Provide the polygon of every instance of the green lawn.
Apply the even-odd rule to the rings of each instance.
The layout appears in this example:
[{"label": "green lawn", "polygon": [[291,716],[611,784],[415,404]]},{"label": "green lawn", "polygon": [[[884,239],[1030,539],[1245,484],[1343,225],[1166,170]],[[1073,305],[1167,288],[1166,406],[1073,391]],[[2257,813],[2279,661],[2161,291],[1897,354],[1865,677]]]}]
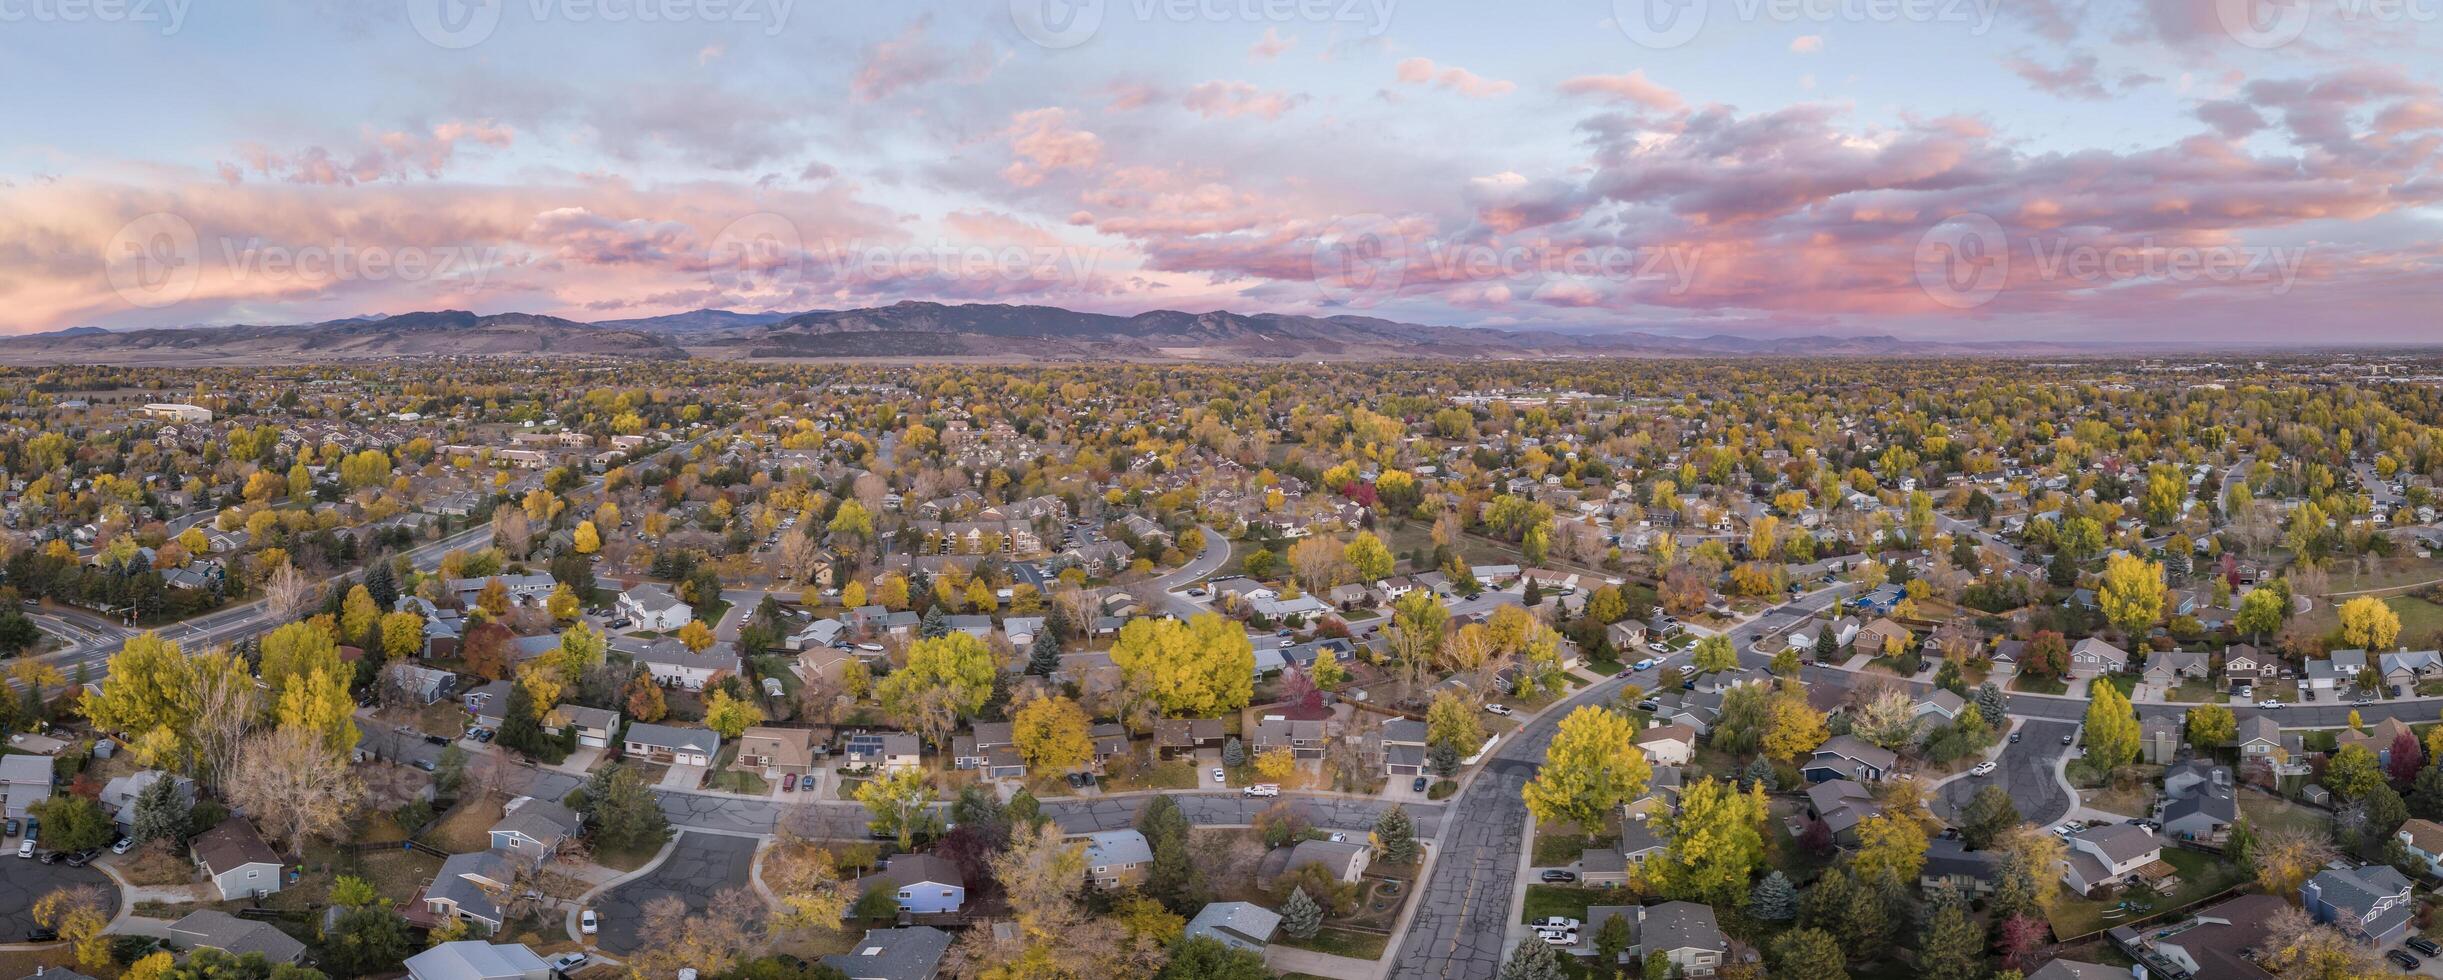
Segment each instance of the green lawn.
[{"label": "green lawn", "polygon": [[2012,691],[2027,693],[2051,695],[2061,695],[2067,692],[2067,684],[2060,679],[2021,674],[2013,677],[2009,685]]},{"label": "green lawn", "polygon": [[1385,954],[1389,940],[1387,936],[1327,926],[1308,939],[1298,939],[1277,931],[1272,941],[1277,944],[1339,956],[1365,960],[1378,960]]},{"label": "green lawn", "polygon": [[2255,793],[2243,793],[2238,800],[2242,814],[2255,832],[2261,834],[2282,829],[2296,829],[2321,834],[2328,833],[2332,822],[2331,816],[2322,811]]},{"label": "green lawn", "polygon": [[2184,849],[2168,848],[2162,852],[2162,859],[2178,869],[2179,884],[2167,895],[2147,895],[2141,889],[2125,893],[2124,897],[2133,902],[2152,905],[2151,910],[2105,918],[2105,913],[2120,905],[2120,899],[2103,901],[2063,900],[2053,909],[2050,919],[2056,937],[2083,936],[2110,926],[2124,923],[2137,916],[2167,912],[2212,895],[2243,879],[2237,867],[2212,855]]},{"label": "green lawn", "polygon": [[1529,884],[1524,902],[1522,922],[1532,922],[1552,916],[1562,916],[1584,920],[1587,908],[1597,904],[1618,904],[1628,901],[1619,890],[1543,884]]},{"label": "green lawn", "polygon": [[2210,680],[2190,679],[2182,682],[2167,693],[2168,700],[2182,702],[2201,702],[2222,703],[2227,700],[2226,693],[2222,688]]},{"label": "green lawn", "polygon": [[1616,661],[1590,660],[1584,664],[1584,668],[1590,672],[1605,677],[1617,676],[1626,666]]},{"label": "green lawn", "polygon": [[2097,680],[2109,684],[2117,689],[2124,698],[2128,697],[2133,691],[2138,679],[2133,676],[2120,673],[2110,673],[2099,676]]},{"label": "green lawn", "polygon": [[1559,824],[1551,832],[1539,827],[1534,840],[1533,864],[1540,867],[1561,866],[1577,861],[1585,848],[1589,846],[1591,839],[1587,834],[1572,832],[1575,828]]}]

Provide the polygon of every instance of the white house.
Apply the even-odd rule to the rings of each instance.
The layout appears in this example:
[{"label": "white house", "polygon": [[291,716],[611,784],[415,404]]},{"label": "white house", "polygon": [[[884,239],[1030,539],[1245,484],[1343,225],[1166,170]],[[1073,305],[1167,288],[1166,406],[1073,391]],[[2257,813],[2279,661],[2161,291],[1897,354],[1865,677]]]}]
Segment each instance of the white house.
[{"label": "white house", "polygon": [[2063,879],[2075,895],[2085,895],[2100,887],[2122,883],[2134,873],[2160,859],[2161,841],[2154,833],[2142,826],[2124,823],[2088,829],[2067,838],[2068,851],[2063,861]]},{"label": "white house", "polygon": [[232,816],[196,839],[190,847],[193,857],[225,901],[272,894],[281,890],[283,861],[249,822],[241,817]]},{"label": "white house", "polygon": [[625,737],[624,750],[627,757],[668,764],[706,766],[718,752],[720,740],[718,734],[704,728],[679,727],[633,721],[629,726]]},{"label": "white house", "polygon": [[667,586],[657,583],[644,583],[622,592],[616,604],[620,616],[631,620],[633,629],[667,632],[678,630],[694,617],[692,607],[681,599]]},{"label": "white house", "polygon": [[552,973],[549,964],[523,944],[492,944],[476,940],[463,940],[444,943],[406,959],[404,964],[411,980],[546,980]]}]

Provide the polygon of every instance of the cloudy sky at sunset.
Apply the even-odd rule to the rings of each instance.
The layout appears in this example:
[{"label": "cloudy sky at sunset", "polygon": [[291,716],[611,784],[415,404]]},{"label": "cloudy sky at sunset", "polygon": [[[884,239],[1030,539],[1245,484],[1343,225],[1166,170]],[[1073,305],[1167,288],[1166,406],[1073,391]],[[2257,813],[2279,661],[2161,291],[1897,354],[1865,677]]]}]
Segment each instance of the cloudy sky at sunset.
[{"label": "cloudy sky at sunset", "polygon": [[2443,341],[2443,0],[1559,0],[1507,3],[1341,0],[1044,0],[819,4],[810,0],[136,0],[110,12],[19,0],[0,19],[0,332],[299,321],[431,309],[545,313],[595,321],[713,308],[787,311],[921,301],[1037,303],[1125,314],[1154,308],[1359,314],[1428,323],[1745,334],[2262,342]]}]

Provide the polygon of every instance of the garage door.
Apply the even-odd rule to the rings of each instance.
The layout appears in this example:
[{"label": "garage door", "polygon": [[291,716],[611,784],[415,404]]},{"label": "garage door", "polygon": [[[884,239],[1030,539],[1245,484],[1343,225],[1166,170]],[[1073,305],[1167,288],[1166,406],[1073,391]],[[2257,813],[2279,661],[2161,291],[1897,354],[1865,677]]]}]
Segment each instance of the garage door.
[{"label": "garage door", "polygon": [[691,754],[685,757],[686,764],[701,766],[709,764],[707,758],[704,754]]},{"label": "garage door", "polygon": [[599,748],[607,747],[607,736],[580,736],[580,743],[582,746]]}]

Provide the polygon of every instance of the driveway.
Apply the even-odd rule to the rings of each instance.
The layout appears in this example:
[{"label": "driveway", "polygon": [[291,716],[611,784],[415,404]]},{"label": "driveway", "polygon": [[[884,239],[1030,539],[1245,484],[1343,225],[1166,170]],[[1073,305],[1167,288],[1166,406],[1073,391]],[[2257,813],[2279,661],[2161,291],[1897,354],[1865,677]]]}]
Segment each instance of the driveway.
[{"label": "driveway", "polygon": [[1989,776],[1957,778],[1941,786],[1931,807],[1937,816],[1953,822],[1979,789],[1987,785],[2000,785],[2008,792],[2021,815],[2040,826],[2052,824],[2068,813],[2072,802],[2055,774],[2056,763],[2068,748],[2061,743],[2062,737],[2076,731],[2076,722],[2029,720],[2020,726],[2021,741],[2007,744],[1997,758],[1998,770]]},{"label": "driveway", "polygon": [[758,839],[699,833],[682,833],[669,855],[651,871],[600,896],[595,907],[601,924],[598,937],[601,947],[621,956],[632,952],[643,944],[639,933],[646,905],[665,896],[675,896],[685,902],[691,914],[704,912],[714,894],[730,888],[748,888]]},{"label": "driveway", "polygon": [[0,943],[25,941],[35,926],[31,909],[41,898],[56,889],[95,886],[102,891],[102,906],[106,915],[116,916],[119,905],[119,892],[106,875],[93,868],[70,868],[64,864],[44,865],[33,859],[19,859],[14,856],[15,839],[10,839],[9,853],[0,857]]}]

